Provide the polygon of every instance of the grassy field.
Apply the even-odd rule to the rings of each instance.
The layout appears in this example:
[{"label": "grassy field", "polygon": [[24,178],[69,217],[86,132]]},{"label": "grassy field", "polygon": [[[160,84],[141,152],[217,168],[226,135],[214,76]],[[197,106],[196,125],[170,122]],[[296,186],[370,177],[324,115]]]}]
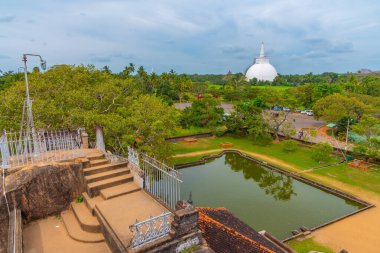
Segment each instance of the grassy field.
[{"label": "grassy field", "polygon": [[346,163],[326,168],[319,169],[313,172],[313,173],[324,176],[332,178],[350,185],[356,186],[364,189],[370,191],[380,194],[380,166],[376,166],[366,171],[363,171],[356,168],[350,167]]},{"label": "grassy field", "polygon": [[[272,144],[268,146],[264,146],[254,145],[250,139],[226,136],[217,138],[218,137],[200,138],[196,143],[187,143],[183,141],[179,141],[173,145],[174,153],[177,154],[181,154],[218,149],[221,149],[220,144],[228,142],[234,144],[233,149],[238,149],[271,157],[284,162],[292,166],[291,168],[277,164],[276,165],[286,169],[290,169],[294,168],[298,170],[305,170],[322,165],[311,159],[311,149],[300,146],[298,150],[292,153],[283,152],[283,145],[281,142],[277,144]],[[336,180],[340,181],[349,185],[380,194],[380,166],[376,166],[366,171],[363,171],[349,166],[345,163],[336,165],[330,167],[318,169],[301,175],[311,178],[314,175],[319,175]],[[174,158],[170,161],[175,164],[184,163],[199,160],[204,154],[196,154],[198,155],[187,157]],[[330,161],[329,164],[339,161],[338,156],[333,156]]]},{"label": "grassy field", "polygon": [[174,136],[182,136],[198,134],[204,133],[208,133],[212,130],[206,128],[196,127],[191,126],[191,127],[187,129],[179,128],[175,130],[175,132]]},{"label": "grassy field", "polygon": [[276,90],[283,91],[288,89],[292,87],[288,86],[252,86],[252,88],[256,87],[257,88],[265,89],[266,88],[270,88]]},{"label": "grassy field", "polygon": [[293,240],[287,243],[288,245],[298,253],[307,253],[313,251],[321,252],[326,253],[334,253],[334,251],[324,246],[317,243],[311,238],[301,241]]},{"label": "grassy field", "polygon": [[[246,138],[239,138],[228,136],[223,137],[216,137],[200,138],[196,143],[188,143],[181,141],[173,144],[174,154],[182,154],[212,150],[216,150],[208,154],[219,153],[220,144],[228,142],[234,145],[231,149],[239,149],[248,152],[252,152],[258,155],[264,155],[267,157],[276,159],[275,162],[282,161],[293,167],[276,165],[280,167],[290,170],[294,169],[303,170],[321,165],[311,159],[311,149],[309,148],[300,146],[296,152],[288,153],[283,150],[283,145],[281,142],[267,146],[254,145],[252,141]],[[376,194],[380,194],[380,166],[376,166],[366,171],[364,171],[348,166],[346,162],[341,164],[302,173],[301,175],[321,182],[332,187],[336,187],[334,182],[338,181],[350,186],[358,187],[362,189]],[[293,240],[287,243],[292,248],[299,253],[306,253],[312,251],[331,253],[334,251],[325,246],[320,244],[310,238],[302,241]],[[196,155],[192,156],[173,158],[171,162],[177,164],[200,160],[199,159],[206,154],[197,153]],[[330,164],[340,160],[335,155],[331,159]],[[257,157],[262,160],[266,159]],[[330,181],[332,179],[337,181]]]},{"label": "grassy field", "polygon": [[[263,89],[268,88],[273,88],[271,89],[282,91],[292,87],[288,86],[250,86],[253,88],[259,88]],[[210,84],[212,83],[208,84],[208,88],[219,89],[223,87],[222,85],[216,84]]]},{"label": "grassy field", "polygon": [[[216,138],[217,137],[202,138],[198,139],[198,141],[194,143],[187,143],[183,141],[180,141],[173,145],[173,147],[175,154],[182,154],[186,153],[210,150],[215,149],[221,149],[220,144],[228,142],[234,144],[233,149],[239,149],[270,156],[288,163],[293,166],[297,169],[303,170],[315,167],[321,165],[317,162],[311,158],[311,151],[309,148],[301,147],[300,145],[299,149],[292,153],[288,153],[283,150],[283,144],[281,143],[264,146],[254,145],[252,141],[246,138],[239,138],[227,136]],[[186,162],[198,160],[200,156],[196,156],[198,157],[187,158]],[[338,157],[332,157],[331,163],[338,161]],[[181,160],[175,160],[176,163],[179,163],[183,161],[181,157]]]}]

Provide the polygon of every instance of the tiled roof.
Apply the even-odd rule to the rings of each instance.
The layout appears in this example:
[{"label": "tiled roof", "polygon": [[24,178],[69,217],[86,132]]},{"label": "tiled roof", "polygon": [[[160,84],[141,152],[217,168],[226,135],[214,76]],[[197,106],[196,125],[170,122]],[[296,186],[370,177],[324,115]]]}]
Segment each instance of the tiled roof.
[{"label": "tiled roof", "polygon": [[214,250],[217,253],[234,253],[232,252],[241,253],[255,253],[284,252],[284,251],[246,224],[236,217],[229,211],[225,208],[221,207],[214,208],[208,207],[197,207],[199,214],[199,228],[201,229],[202,233],[210,248]]}]

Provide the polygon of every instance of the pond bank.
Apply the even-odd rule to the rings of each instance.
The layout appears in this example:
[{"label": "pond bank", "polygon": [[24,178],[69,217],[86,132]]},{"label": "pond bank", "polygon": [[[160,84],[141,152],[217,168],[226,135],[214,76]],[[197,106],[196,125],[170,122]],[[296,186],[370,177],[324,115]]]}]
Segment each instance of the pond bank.
[{"label": "pond bank", "polygon": [[[380,204],[380,195],[342,182],[328,177],[315,174],[312,172],[303,173],[304,176],[330,186],[341,190],[358,197],[368,202],[373,203],[375,207],[342,220],[313,232],[314,240],[320,243],[328,246],[337,251],[344,249],[348,250],[350,252],[376,252],[380,247],[380,223],[380,208],[378,207]],[[252,156],[270,163],[295,172],[300,172],[303,170],[281,160],[272,157],[244,150],[241,151]],[[196,156],[222,152],[225,149],[213,149],[211,150],[207,150],[176,155],[175,158]]]}]

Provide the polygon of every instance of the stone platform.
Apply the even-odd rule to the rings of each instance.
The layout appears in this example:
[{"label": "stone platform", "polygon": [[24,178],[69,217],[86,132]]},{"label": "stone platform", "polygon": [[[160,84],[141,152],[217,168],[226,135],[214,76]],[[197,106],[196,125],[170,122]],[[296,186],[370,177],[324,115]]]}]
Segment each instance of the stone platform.
[{"label": "stone platform", "polygon": [[[132,233],[129,228],[136,220],[141,221],[148,219],[150,216],[154,217],[168,211],[170,211],[153,199],[150,195],[143,191],[140,191],[114,198],[110,200],[104,201],[96,205],[95,210],[97,217],[101,220],[101,224],[105,224],[103,231],[106,240],[109,244],[117,244],[120,249],[121,245],[126,250],[130,245],[132,237]],[[113,243],[112,243],[108,240],[113,240]]]}]

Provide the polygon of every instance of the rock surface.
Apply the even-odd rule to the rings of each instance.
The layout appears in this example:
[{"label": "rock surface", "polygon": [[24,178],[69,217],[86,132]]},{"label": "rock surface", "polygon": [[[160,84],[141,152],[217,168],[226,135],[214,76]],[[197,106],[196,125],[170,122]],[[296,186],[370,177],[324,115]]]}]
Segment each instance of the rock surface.
[{"label": "rock surface", "polygon": [[[57,214],[69,207],[70,203],[85,190],[84,178],[82,169],[83,165],[80,159],[72,163],[55,163],[47,165],[42,165],[24,168],[7,176],[5,183],[8,202],[11,207],[15,206],[21,210],[23,219],[26,223],[32,220],[43,218],[53,214]],[[0,245],[6,245],[8,225],[8,213],[1,186],[0,209]],[[0,253],[5,252],[5,247],[0,247]]]}]

